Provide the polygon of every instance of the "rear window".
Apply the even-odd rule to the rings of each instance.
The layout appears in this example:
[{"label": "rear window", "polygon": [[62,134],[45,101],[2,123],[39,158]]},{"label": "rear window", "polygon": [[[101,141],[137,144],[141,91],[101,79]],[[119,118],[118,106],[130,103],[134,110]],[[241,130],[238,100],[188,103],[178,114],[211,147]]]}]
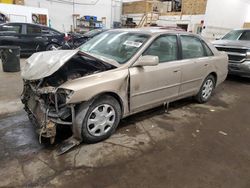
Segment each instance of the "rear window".
[{"label": "rear window", "polygon": [[56,35],[60,35],[61,33],[55,30],[48,28],[42,28],[42,34]]},{"label": "rear window", "polygon": [[202,41],[205,51],[207,56],[213,56],[214,55],[212,51],[204,41]]},{"label": "rear window", "polygon": [[21,25],[4,25],[0,26],[0,34],[8,33],[13,34],[20,34],[21,32]]}]

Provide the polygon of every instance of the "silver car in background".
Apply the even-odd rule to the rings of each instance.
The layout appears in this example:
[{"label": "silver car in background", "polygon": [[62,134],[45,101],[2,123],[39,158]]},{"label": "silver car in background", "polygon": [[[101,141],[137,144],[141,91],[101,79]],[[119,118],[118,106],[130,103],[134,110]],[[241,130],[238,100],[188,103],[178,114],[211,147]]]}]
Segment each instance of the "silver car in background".
[{"label": "silver car in background", "polygon": [[228,54],[229,58],[229,65],[228,70],[229,68],[229,74],[241,76],[250,77],[250,29],[241,29],[237,30],[234,30],[230,32],[220,39],[216,41],[212,42],[219,51],[224,51]]}]

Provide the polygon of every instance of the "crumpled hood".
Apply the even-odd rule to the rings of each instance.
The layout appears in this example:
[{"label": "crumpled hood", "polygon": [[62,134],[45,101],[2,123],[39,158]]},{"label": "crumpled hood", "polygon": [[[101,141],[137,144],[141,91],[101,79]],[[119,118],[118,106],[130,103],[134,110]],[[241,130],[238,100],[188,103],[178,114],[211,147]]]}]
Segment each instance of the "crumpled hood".
[{"label": "crumpled hood", "polygon": [[107,63],[116,67],[122,66],[114,60],[97,55],[90,53],[79,51],[79,49],[75,49],[77,50],[60,50],[41,52],[36,53],[26,60],[26,64],[22,71],[21,75],[23,79],[28,80],[36,80],[47,77],[51,75],[55,72],[61,67],[69,60],[75,55],[78,53],[98,60],[104,63]]},{"label": "crumpled hood", "polygon": [[239,47],[246,48],[250,48],[250,41],[234,40],[215,40],[217,41],[213,41],[212,44],[216,46],[226,46]]},{"label": "crumpled hood", "polygon": [[79,50],[55,50],[57,51],[53,51],[39,52],[34,54],[29,58],[26,60],[26,64],[22,71],[21,75],[23,79],[28,80],[36,80],[49,76],[55,72],[62,66],[71,58],[76,54],[77,54]]}]

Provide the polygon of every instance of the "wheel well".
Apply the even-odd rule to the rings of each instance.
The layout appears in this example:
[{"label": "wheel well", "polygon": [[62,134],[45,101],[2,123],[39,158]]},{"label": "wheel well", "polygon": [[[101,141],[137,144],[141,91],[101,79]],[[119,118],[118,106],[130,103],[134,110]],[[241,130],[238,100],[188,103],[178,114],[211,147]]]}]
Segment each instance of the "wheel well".
[{"label": "wheel well", "polygon": [[94,97],[92,98],[94,99],[98,98],[102,96],[107,95],[111,96],[117,100],[121,108],[121,115],[122,117],[124,113],[124,109],[123,102],[119,95],[113,92],[103,92],[105,93],[101,93],[97,95]]},{"label": "wheel well", "polygon": [[51,42],[47,44],[46,47],[46,49],[49,45],[54,44],[60,46],[58,43],[54,42]]},{"label": "wheel well", "polygon": [[59,45],[58,43],[54,42],[50,42],[47,46],[52,44]]},{"label": "wheel well", "polygon": [[215,81],[215,86],[217,82],[217,74],[214,72],[213,72],[208,75],[212,75],[214,77]]}]

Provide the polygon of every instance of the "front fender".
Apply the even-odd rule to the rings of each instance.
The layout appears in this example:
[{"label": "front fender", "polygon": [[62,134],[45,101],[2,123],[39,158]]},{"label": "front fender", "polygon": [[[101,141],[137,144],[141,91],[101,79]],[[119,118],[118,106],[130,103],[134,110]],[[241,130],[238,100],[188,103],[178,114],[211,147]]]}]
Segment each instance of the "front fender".
[{"label": "front fender", "polygon": [[94,97],[100,94],[105,93],[113,93],[119,96],[120,100],[121,99],[124,110],[125,115],[128,111],[128,78],[129,76],[128,69],[119,69],[121,70],[114,69],[116,70],[112,70],[84,77],[74,80],[69,81],[59,87],[59,88],[71,90],[73,91],[73,93],[68,100],[67,103],[70,104],[80,103],[84,101],[88,101],[92,99]]}]

